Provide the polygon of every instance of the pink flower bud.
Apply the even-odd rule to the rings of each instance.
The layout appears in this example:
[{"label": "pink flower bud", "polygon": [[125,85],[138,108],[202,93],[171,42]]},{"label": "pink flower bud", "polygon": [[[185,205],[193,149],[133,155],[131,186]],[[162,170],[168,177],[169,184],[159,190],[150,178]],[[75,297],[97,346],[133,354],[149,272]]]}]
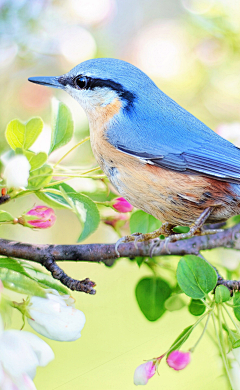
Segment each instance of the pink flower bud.
[{"label": "pink flower bud", "polygon": [[110,216],[103,220],[104,223],[113,227],[114,228],[116,228],[117,225],[120,225],[120,227],[124,225],[128,219],[128,216],[124,214],[118,214],[116,218]]},{"label": "pink flower bud", "polygon": [[174,350],[176,351],[171,352],[168,357],[167,359],[167,363],[169,366],[170,367],[178,371],[183,369],[189,364],[191,359],[191,355],[190,352],[182,352],[178,350]]},{"label": "pink flower bud", "polygon": [[134,373],[134,384],[137,385],[146,385],[149,379],[155,374],[156,370],[156,360],[155,362],[151,361],[147,361],[149,362],[144,363],[137,367]]},{"label": "pink flower bud", "polygon": [[[28,218],[24,218],[24,216],[20,217],[18,222],[26,226],[38,228],[42,229],[50,227],[55,223],[56,217],[53,209],[46,206],[36,206],[29,211],[24,215]],[[30,218],[26,216],[31,216],[34,218]]]},{"label": "pink flower bud", "polygon": [[119,197],[119,198],[114,199],[113,204],[113,208],[118,211],[124,213],[129,212],[133,210],[133,206],[125,199],[123,197]]}]

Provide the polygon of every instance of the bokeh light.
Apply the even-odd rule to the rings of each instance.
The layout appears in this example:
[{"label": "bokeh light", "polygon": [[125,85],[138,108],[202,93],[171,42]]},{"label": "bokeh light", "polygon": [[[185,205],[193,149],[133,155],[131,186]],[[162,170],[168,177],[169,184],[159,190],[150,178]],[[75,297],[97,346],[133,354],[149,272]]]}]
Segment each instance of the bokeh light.
[{"label": "bokeh light", "polygon": [[153,76],[165,78],[171,78],[177,75],[184,70],[185,58],[187,50],[187,46],[185,41],[184,32],[176,21],[164,21],[159,20],[150,25],[145,27],[141,31],[133,40],[132,56],[136,65],[137,66],[147,73]]},{"label": "bokeh light", "polygon": [[102,1],[96,0],[70,0],[71,6],[75,15],[81,24],[82,23],[88,25],[95,25],[100,23],[107,22],[113,15],[115,10],[116,4],[115,0],[100,0]]},{"label": "bokeh light", "polygon": [[214,4],[215,0],[182,0],[182,3],[185,9],[192,13],[197,14],[203,14],[207,12],[211,9]]},{"label": "bokeh light", "polygon": [[232,122],[234,123],[220,124],[216,129],[216,131],[219,135],[233,143],[237,146],[240,147],[240,122]]},{"label": "bokeh light", "polygon": [[85,28],[78,26],[69,28],[69,26],[65,31],[61,31],[60,44],[60,51],[66,60],[73,64],[77,64],[81,62],[90,58],[94,57],[96,53],[96,43],[93,37],[90,32],[88,32]]},{"label": "bokeh light", "polygon": [[49,103],[53,92],[52,91],[51,89],[43,88],[37,85],[33,85],[33,84],[26,81],[22,86],[19,92],[19,100],[20,104],[22,104],[24,108],[32,110],[37,110],[35,109],[41,110],[46,107]]}]

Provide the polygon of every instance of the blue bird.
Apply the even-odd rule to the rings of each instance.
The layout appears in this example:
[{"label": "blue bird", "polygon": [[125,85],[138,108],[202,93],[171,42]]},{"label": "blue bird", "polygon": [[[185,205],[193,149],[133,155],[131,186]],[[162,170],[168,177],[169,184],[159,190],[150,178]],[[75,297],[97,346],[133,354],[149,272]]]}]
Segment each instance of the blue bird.
[{"label": "blue bird", "polygon": [[[198,231],[204,222],[211,223],[223,222],[233,215],[240,214],[240,149],[221,137],[163,93],[149,77],[138,68],[124,61],[110,58],[100,58],[86,61],[78,65],[64,75],[56,77],[31,77],[29,81],[46,86],[63,89],[71,95],[84,109],[89,120],[91,145],[96,159],[102,169],[118,192],[133,205],[152,215],[164,223],[162,227],[153,233],[137,236],[139,240],[155,238],[161,234],[170,235],[174,226],[191,226],[189,233],[172,236],[172,240],[189,237]],[[132,241],[134,237],[128,236],[124,241]]]}]

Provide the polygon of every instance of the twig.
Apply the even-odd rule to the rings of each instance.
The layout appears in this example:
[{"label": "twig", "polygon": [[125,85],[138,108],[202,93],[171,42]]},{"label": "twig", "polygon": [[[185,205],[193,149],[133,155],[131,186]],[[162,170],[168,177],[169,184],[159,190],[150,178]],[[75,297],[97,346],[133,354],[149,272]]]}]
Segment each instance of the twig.
[{"label": "twig", "polygon": [[50,258],[45,258],[42,263],[42,264],[46,269],[50,271],[53,277],[54,278],[58,280],[64,285],[68,287],[69,289],[84,292],[92,295],[96,295],[96,290],[92,288],[97,285],[88,278],[85,279],[80,281],[72,278],[67,275],[55,262],[55,261]]}]

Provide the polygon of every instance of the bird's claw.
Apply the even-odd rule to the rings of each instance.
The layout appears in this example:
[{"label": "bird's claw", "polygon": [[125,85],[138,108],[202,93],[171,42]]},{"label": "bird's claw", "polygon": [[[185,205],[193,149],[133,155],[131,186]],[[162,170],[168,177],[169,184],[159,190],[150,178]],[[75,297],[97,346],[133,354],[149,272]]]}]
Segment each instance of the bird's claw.
[{"label": "bird's claw", "polygon": [[162,240],[159,238],[155,239],[152,244],[150,248],[150,250],[149,254],[151,258],[153,257],[155,250],[159,248],[159,256],[164,248],[169,255],[171,254],[171,253],[168,247],[169,242],[171,242],[170,237],[167,237],[163,240]]},{"label": "bird's claw", "polygon": [[121,238],[116,242],[115,247],[115,251],[117,255],[117,257],[120,257],[120,254],[118,250],[119,245],[124,242],[125,238],[126,237],[123,237]]},{"label": "bird's claw", "polygon": [[129,242],[134,241],[134,245],[136,249],[138,249],[137,244],[138,242],[141,238],[142,234],[140,233],[133,233],[132,235],[128,236],[121,237],[116,243],[115,246],[115,251],[118,257],[120,257],[120,252],[119,254],[118,248],[120,244]]},{"label": "bird's claw", "polygon": [[[164,223],[161,228],[158,229],[150,233],[144,233],[146,234],[140,233],[133,233],[132,235],[123,237],[118,240],[115,245],[115,251],[118,257],[120,257],[120,252],[119,254],[118,248],[120,244],[134,241],[134,245],[136,249],[139,249],[137,245],[139,241],[158,240],[159,240],[159,236],[163,234],[167,235],[171,234],[171,230],[172,226],[168,223]],[[155,246],[155,244],[152,249],[152,254],[153,254]]]},{"label": "bird's claw", "polygon": [[159,247],[160,245],[160,249],[161,251],[162,242],[163,241],[158,238],[157,238],[153,240],[150,247],[149,256],[152,258],[154,254],[155,249]]}]

